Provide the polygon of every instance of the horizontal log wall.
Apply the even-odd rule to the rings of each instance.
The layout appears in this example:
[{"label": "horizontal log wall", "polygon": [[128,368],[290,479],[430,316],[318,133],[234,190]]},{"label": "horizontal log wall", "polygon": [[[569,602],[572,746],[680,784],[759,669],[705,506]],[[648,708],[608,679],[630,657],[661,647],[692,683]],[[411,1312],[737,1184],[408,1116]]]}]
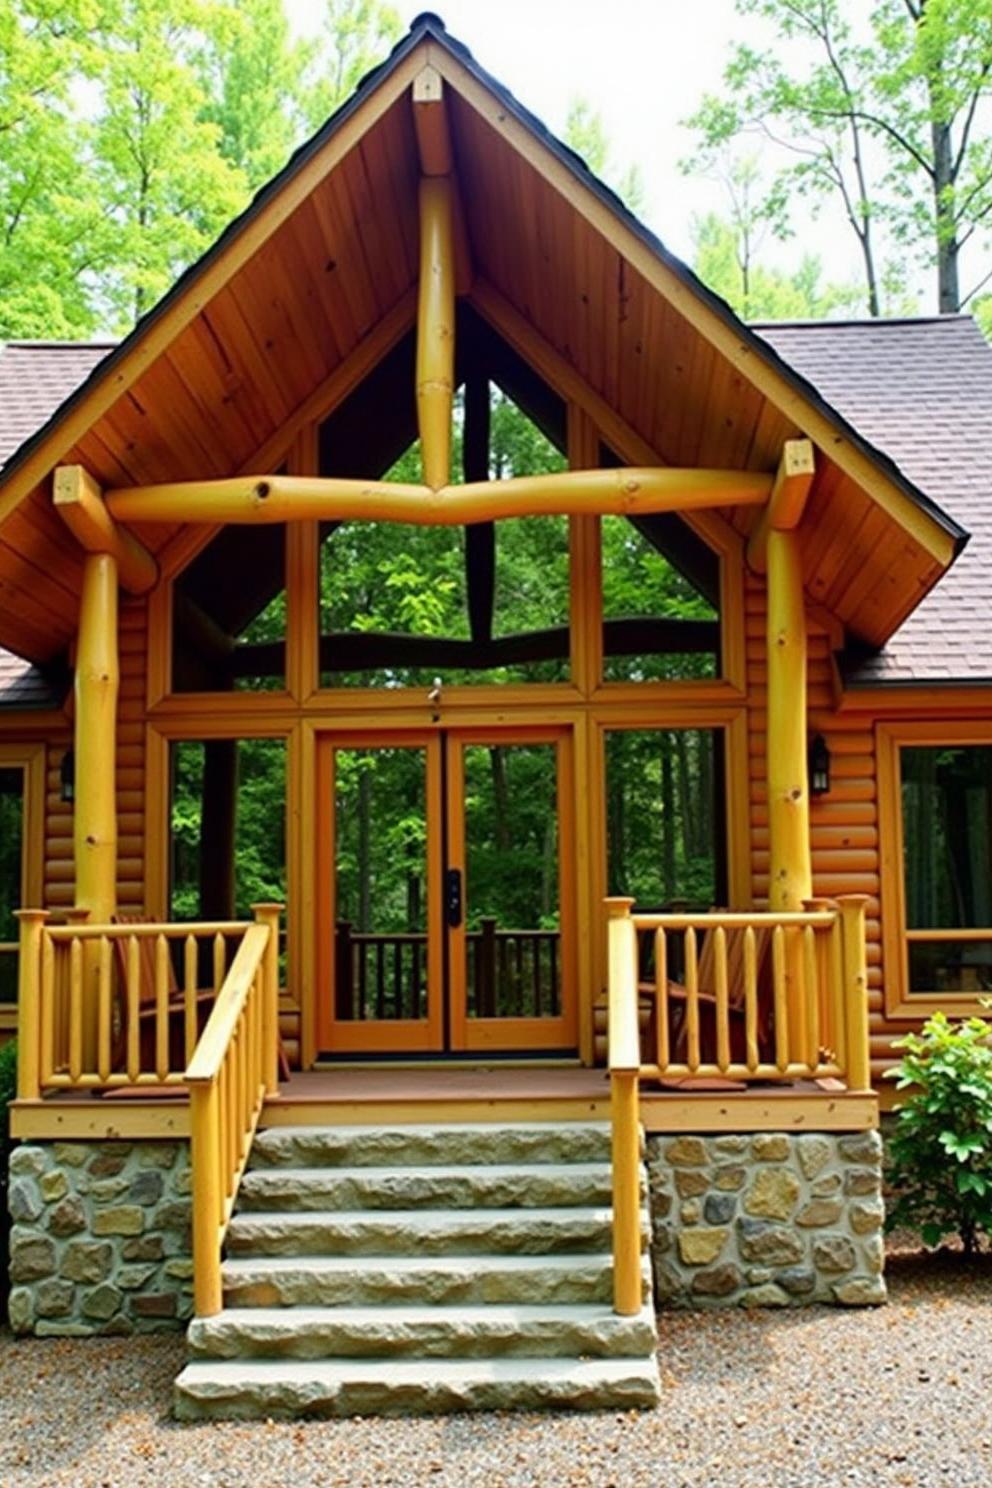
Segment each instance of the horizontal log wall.
[{"label": "horizontal log wall", "polygon": [[[839,713],[835,707],[831,639],[813,620],[808,627],[808,726],[810,738],[822,733],[831,754],[831,789],[825,797],[811,799],[811,829],[814,894],[833,898],[840,894],[859,893],[869,895],[866,924],[869,989],[870,1040],[873,1080],[894,1062],[890,1042],[913,1025],[887,1021],[884,1013],[883,968],[880,911],[878,805],[874,733],[869,719]],[[765,627],[766,610],[764,582],[749,574],[745,592],[753,894],[757,905],[767,904],[769,880],[769,833],[766,784],[767,682]]]}]

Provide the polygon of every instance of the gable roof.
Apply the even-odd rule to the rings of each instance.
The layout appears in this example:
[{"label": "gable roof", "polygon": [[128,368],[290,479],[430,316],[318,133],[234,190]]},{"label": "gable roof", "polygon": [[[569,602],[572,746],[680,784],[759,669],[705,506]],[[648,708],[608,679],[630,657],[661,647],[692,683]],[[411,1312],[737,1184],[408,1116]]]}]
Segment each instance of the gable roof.
[{"label": "gable roof", "polygon": [[[803,555],[809,591],[869,643],[883,641],[950,564],[968,535],[659,243],[585,167],[448,35],[438,18],[427,14],[330,120],[36,434],[13,453],[0,475],[0,513],[9,561],[6,592],[0,595],[0,639],[35,657],[49,656],[72,634],[80,559],[51,509],[46,480],[57,462],[82,462],[105,488],[264,470],[279,429],[320,394],[347,383],[351,361],[387,352],[411,322],[417,269],[417,155],[410,114],[409,85],[427,61],[444,77],[470,267],[469,299],[502,335],[517,322],[628,431],[629,462],[774,469],[785,439],[806,432],[822,451]],[[13,532],[12,519],[22,501],[31,504],[29,520]],[[151,547],[162,546],[169,530],[140,532]],[[837,548],[859,554],[855,565],[836,564]],[[726,513],[744,534],[754,514]],[[58,569],[43,559],[52,545],[62,551]],[[528,231],[506,231],[524,217]]]},{"label": "gable roof", "polygon": [[992,626],[988,623],[992,598],[992,350],[970,315],[905,319],[760,325],[761,334],[871,440],[888,454],[911,481],[934,496],[973,536],[966,552],[876,655],[847,658],[847,685],[992,680]]}]

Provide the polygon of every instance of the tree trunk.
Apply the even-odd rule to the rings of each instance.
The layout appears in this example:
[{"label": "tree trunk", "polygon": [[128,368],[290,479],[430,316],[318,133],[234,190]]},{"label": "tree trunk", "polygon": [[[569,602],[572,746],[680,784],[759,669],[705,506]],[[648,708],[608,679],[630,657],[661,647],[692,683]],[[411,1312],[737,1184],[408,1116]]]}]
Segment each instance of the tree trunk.
[{"label": "tree trunk", "polygon": [[661,759],[662,797],[662,855],[665,898],[666,902],[671,902],[675,898],[676,884],[676,860],[674,822],[674,787],[670,743],[668,739],[663,739]]},{"label": "tree trunk", "polygon": [[[940,314],[955,313],[960,310],[959,252],[954,211],[954,172],[953,151],[950,125],[934,121],[931,127],[934,166],[933,183],[935,214],[938,278],[938,301]],[[931,86],[931,110],[934,106],[933,90]]]},{"label": "tree trunk", "polygon": [[511,845],[509,821],[509,793],[506,777],[505,760],[503,748],[499,746],[492,746],[489,750],[495,811],[494,834],[497,848],[500,853],[509,853]]},{"label": "tree trunk", "polygon": [[359,774],[358,793],[358,849],[357,853],[358,885],[358,928],[361,933],[369,933],[371,928],[371,778],[368,769],[363,768]]}]

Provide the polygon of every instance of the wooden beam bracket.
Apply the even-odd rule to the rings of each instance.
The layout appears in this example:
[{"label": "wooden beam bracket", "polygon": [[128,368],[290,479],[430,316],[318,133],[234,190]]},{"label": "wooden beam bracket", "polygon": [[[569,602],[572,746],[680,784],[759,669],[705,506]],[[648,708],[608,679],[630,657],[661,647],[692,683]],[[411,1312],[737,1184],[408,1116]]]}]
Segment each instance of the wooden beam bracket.
[{"label": "wooden beam bracket", "polygon": [[747,549],[747,562],[754,572],[764,573],[767,565],[768,534],[772,531],[786,532],[794,530],[801,521],[816,472],[814,445],[809,439],[792,439],[785,441],[781,458],[769,499],[748,542]]},{"label": "wooden beam bracket", "polygon": [[108,510],[100,486],[81,465],[58,466],[54,473],[53,504],[81,546],[89,553],[107,554],[115,559],[120,583],[129,593],[138,595],[146,593],[154,587],[158,579],[158,565],[152,554],[131,534],[118,525]]}]

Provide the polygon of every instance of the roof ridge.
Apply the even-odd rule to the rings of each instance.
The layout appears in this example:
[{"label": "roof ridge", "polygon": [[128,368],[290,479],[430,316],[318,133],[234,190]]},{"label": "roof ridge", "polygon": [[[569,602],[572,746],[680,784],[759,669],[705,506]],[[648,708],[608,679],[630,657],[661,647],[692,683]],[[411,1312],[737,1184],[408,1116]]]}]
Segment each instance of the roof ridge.
[{"label": "roof ridge", "polygon": [[26,339],[12,338],[0,342],[0,350],[12,349],[27,350],[38,349],[42,350],[63,349],[93,349],[112,348],[119,344],[119,338],[104,338],[94,337],[85,339],[75,340],[64,338],[54,338],[50,340],[39,338]]},{"label": "roof ridge", "polygon": [[780,320],[755,320],[746,322],[752,330],[768,328],[835,328],[866,327],[920,324],[935,324],[968,322],[977,324],[973,315],[966,311],[899,316],[816,318],[791,318]]}]

